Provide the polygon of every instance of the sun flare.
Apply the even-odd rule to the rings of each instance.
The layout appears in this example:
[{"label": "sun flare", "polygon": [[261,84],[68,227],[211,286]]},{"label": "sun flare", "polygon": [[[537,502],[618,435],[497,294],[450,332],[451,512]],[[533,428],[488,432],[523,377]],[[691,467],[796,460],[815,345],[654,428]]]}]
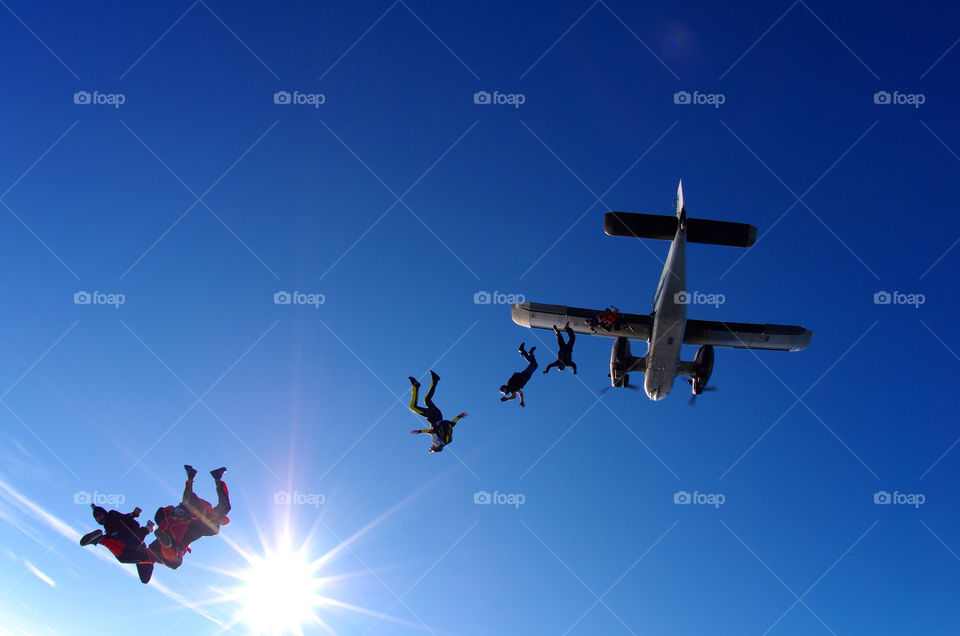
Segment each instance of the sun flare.
[{"label": "sun flare", "polygon": [[256,634],[301,634],[305,623],[318,622],[319,618],[314,611],[324,600],[317,593],[322,581],[316,575],[316,565],[309,562],[303,554],[289,549],[285,549],[252,559],[251,567],[241,575],[242,583],[238,594],[241,608],[237,618],[246,623]]}]

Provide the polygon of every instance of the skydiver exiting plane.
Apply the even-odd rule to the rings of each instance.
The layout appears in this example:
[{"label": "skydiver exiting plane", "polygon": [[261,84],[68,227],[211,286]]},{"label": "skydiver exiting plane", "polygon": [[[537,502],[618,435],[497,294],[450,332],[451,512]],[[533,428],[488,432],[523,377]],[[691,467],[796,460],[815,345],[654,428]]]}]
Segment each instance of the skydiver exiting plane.
[{"label": "skydiver exiting plane", "polygon": [[411,434],[430,434],[433,442],[429,452],[434,453],[441,452],[446,445],[452,442],[452,431],[457,422],[468,415],[467,412],[462,412],[451,420],[444,420],[440,409],[433,403],[432,398],[440,377],[431,369],[431,383],[427,394],[424,399],[424,407],[417,406],[420,383],[412,376],[408,378],[412,386],[411,393],[410,410],[428,420],[430,427],[425,429],[415,429],[410,431]]},{"label": "skydiver exiting plane", "polygon": [[225,467],[209,471],[215,482],[218,501],[216,507],[193,493],[193,482],[197,472],[191,465],[184,465],[187,476],[181,503],[177,507],[168,506],[157,511],[157,529],[155,533],[157,539],[151,546],[152,551],[156,548],[155,544],[159,543],[159,551],[162,563],[176,570],[182,562],[183,555],[190,550],[189,545],[200,537],[218,535],[221,525],[228,525],[230,521],[226,514],[231,510],[228,489],[222,479]]},{"label": "skydiver exiting plane", "polygon": [[519,352],[529,364],[523,371],[516,372],[509,378],[508,383],[500,387],[500,393],[504,395],[500,399],[501,402],[511,401],[519,397],[521,407],[525,407],[524,395],[522,389],[527,383],[538,366],[534,354],[536,346],[532,347],[529,352],[525,350],[525,343],[521,343],[518,349]]},{"label": "skydiver exiting plane", "polygon": [[154,557],[147,549],[144,543],[145,537],[154,530],[154,523],[150,520],[146,526],[141,526],[137,519],[142,510],[138,506],[130,513],[122,513],[117,510],[108,511],[91,503],[93,517],[98,524],[103,526],[103,530],[98,529],[84,535],[80,540],[80,546],[95,545],[102,545],[112,552],[119,562],[129,564],[136,564],[142,582],[147,584],[152,576]]},{"label": "skydiver exiting plane", "polygon": [[568,341],[565,343],[560,331],[555,324],[553,327],[558,341],[559,348],[557,360],[549,364],[542,373],[547,374],[551,368],[556,367],[562,372],[566,366],[572,367],[574,376],[577,374],[577,366],[572,360],[572,353],[575,340],[575,334],[568,321],[564,329],[568,335]]}]

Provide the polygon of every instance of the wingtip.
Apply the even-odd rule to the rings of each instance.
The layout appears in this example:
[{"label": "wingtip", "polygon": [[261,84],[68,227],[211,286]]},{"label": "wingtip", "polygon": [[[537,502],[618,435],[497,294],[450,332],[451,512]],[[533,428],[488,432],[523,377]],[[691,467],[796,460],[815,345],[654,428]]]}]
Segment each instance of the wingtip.
[{"label": "wingtip", "polygon": [[807,348],[811,343],[814,332],[809,329],[804,329],[803,333],[799,342],[797,346],[792,351],[801,351]]},{"label": "wingtip", "polygon": [[530,303],[525,302],[523,303],[515,303],[511,305],[511,318],[515,324],[525,327],[531,327],[530,316]]}]

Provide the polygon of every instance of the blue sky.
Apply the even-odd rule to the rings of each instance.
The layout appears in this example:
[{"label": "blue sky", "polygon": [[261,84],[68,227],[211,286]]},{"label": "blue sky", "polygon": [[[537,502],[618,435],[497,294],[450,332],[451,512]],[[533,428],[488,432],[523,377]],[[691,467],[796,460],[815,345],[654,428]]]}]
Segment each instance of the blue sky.
[{"label": "blue sky", "polygon": [[[955,325],[959,227],[952,206],[960,165],[956,83],[960,9],[932,2],[883,9],[865,3],[773,2],[722,8],[706,1],[643,7],[612,0],[576,3],[227,3],[34,3],[6,0],[0,13],[5,99],[0,100],[0,295],[0,633],[249,633],[234,592],[253,559],[290,544],[320,563],[321,620],[336,634],[956,633],[960,529],[953,499],[960,460],[952,396],[960,363]],[[478,291],[519,294],[531,301],[647,313],[668,244],[605,237],[601,216],[610,209],[668,214],[681,177],[690,216],[753,223],[760,238],[750,251],[696,244],[688,249],[688,287],[725,296],[723,305],[690,307],[693,318],[803,325],[816,333],[808,350],[794,354],[718,349],[712,392],[690,409],[684,383],[660,404],[631,391],[598,392],[606,385],[609,340],[580,337],[574,354],[582,372],[533,377],[524,409],[498,402],[497,387],[524,364],[515,347],[536,344],[541,366],[552,360],[553,335],[515,326],[504,304],[475,304]],[[79,548],[75,539],[94,526],[83,493],[153,510],[178,501],[185,462],[199,467],[198,494],[215,496],[205,471],[225,464],[235,510],[220,536],[199,541],[178,572],[160,568],[146,587],[102,548]],[[422,423],[406,409],[411,374],[424,378],[431,367],[443,376],[435,399],[448,417],[467,409],[448,453],[427,455],[428,440],[406,433]],[[273,303],[283,291],[323,295],[319,306]],[[123,295],[120,306],[74,303],[77,292]],[[720,506],[673,503],[680,491],[723,496]],[[922,496],[922,505],[873,503],[880,492]],[[511,496],[519,505],[473,503],[479,491]],[[522,104],[474,103],[479,92]],[[875,293],[897,291],[890,304],[876,304]]]}]

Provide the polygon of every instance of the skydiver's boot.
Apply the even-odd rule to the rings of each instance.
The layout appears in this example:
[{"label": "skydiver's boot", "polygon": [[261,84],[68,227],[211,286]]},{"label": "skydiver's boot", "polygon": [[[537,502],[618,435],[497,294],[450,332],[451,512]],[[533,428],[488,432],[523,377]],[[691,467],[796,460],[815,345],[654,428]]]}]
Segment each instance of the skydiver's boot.
[{"label": "skydiver's boot", "polygon": [[183,465],[186,472],[188,480],[193,480],[197,473],[196,469],[189,465]]},{"label": "skydiver's boot", "polygon": [[100,541],[103,537],[103,533],[102,530],[98,529],[84,535],[79,542],[81,546],[86,546],[91,544],[98,545]]},{"label": "skydiver's boot", "polygon": [[418,380],[412,376],[409,376],[408,379],[413,387],[417,388],[419,389],[421,385],[420,384]]},{"label": "skydiver's boot", "polygon": [[221,482],[222,476],[226,471],[226,467],[222,467],[217,469],[210,471],[210,473],[217,482]]},{"label": "skydiver's boot", "polygon": [[432,379],[432,383],[436,383],[440,380],[440,376],[437,374],[432,370],[430,370],[431,377]]}]

